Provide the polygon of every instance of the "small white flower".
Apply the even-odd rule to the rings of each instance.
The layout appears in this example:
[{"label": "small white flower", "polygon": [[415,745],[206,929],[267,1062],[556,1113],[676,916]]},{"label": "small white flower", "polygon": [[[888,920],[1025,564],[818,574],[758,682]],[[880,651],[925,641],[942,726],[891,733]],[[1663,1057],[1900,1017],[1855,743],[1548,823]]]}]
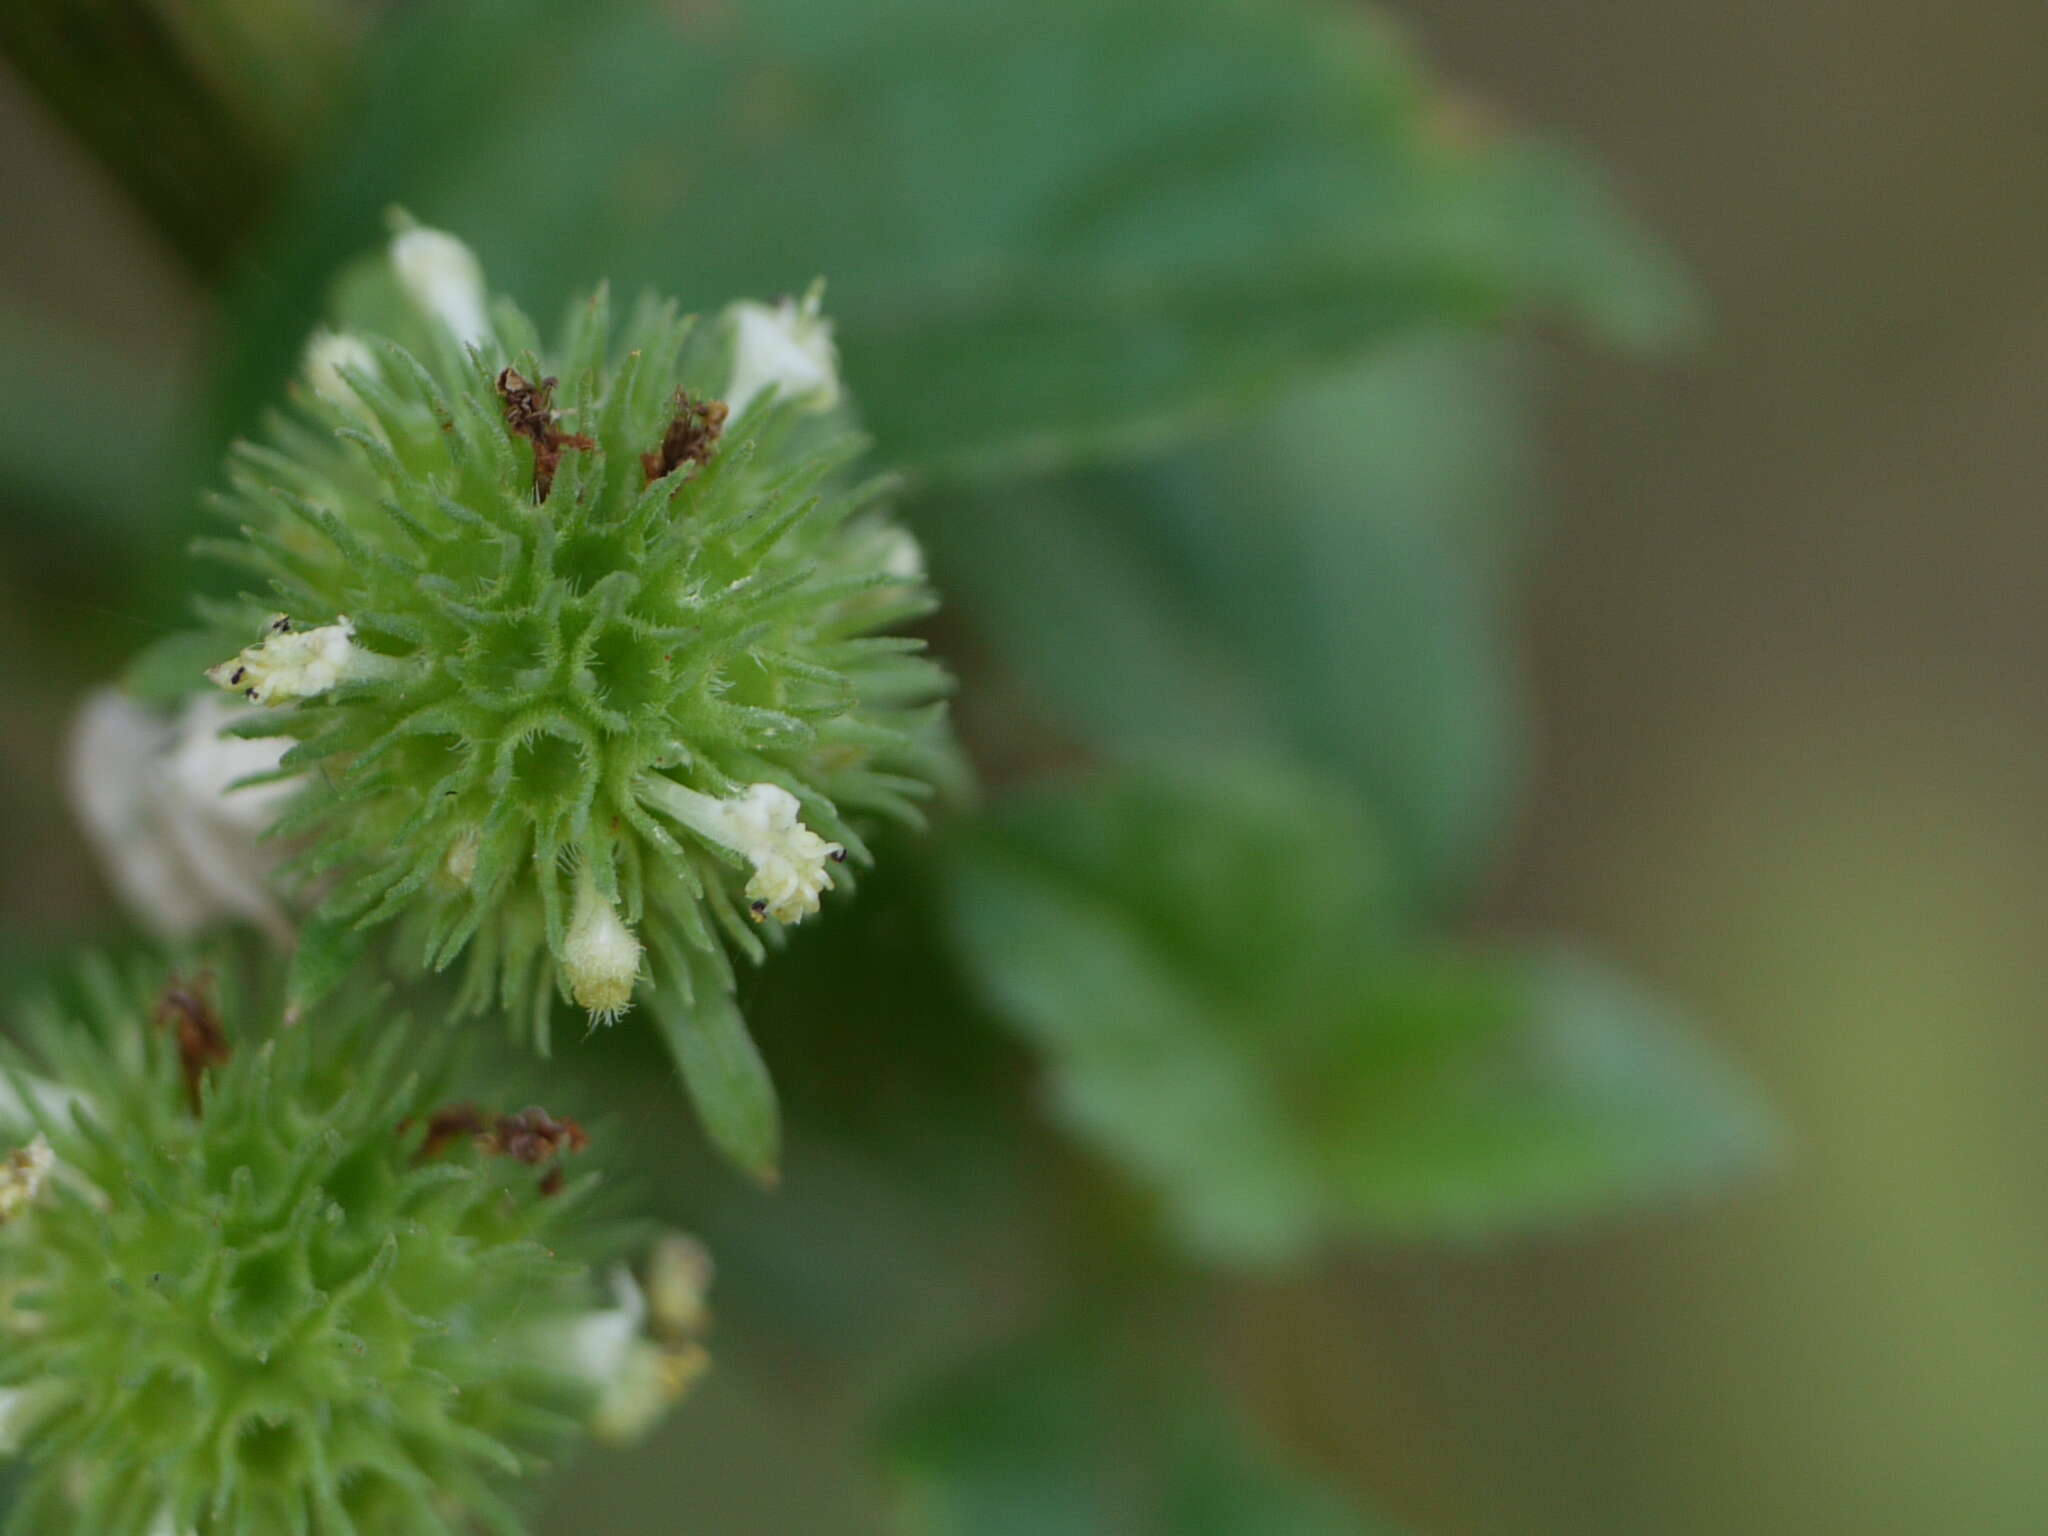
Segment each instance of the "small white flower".
[{"label": "small white flower", "polygon": [[926,574],[926,564],[924,552],[918,541],[907,529],[896,528],[892,530],[880,565],[885,573],[898,581],[915,582],[923,580]]},{"label": "small white flower", "polygon": [[786,297],[774,307],[750,301],[733,304],[728,311],[735,331],[735,363],[725,399],[733,418],[738,418],[765,389],[775,385],[782,399],[807,399],[812,409],[829,410],[838,402],[840,389],[836,349],[832,337],[832,324],[821,316],[823,284],[814,284],[801,302]]},{"label": "small white flower", "polygon": [[847,525],[844,560],[846,569],[866,572],[879,571],[896,582],[908,585],[923,581],[927,573],[925,553],[920,543],[909,530],[888,521],[872,518]]},{"label": "small white flower", "polygon": [[14,1148],[0,1164],[0,1224],[4,1224],[25,1209],[35,1198],[55,1166],[55,1158],[46,1138],[39,1134],[26,1145]]},{"label": "small white flower", "polygon": [[616,1303],[614,1307],[588,1313],[568,1326],[562,1352],[569,1370],[601,1386],[615,1380],[624,1369],[634,1343],[642,1338],[647,1314],[646,1300],[640,1287],[626,1268],[618,1267],[611,1272],[610,1281]]},{"label": "small white flower", "polygon": [[150,708],[111,688],[88,697],[71,732],[67,778],[73,806],[117,893],[141,921],[164,939],[181,938],[223,916],[253,921],[281,943],[289,938],[289,925],[268,883],[287,850],[259,839],[298,786],[289,780],[233,787],[246,777],[275,771],[291,739],[223,736],[223,728],[254,713],[252,706],[211,694],[193,696],[176,716]]},{"label": "small white flower", "polygon": [[232,658],[208,670],[206,676],[221,687],[257,704],[277,704],[317,696],[348,680],[380,673],[382,658],[372,657],[354,647],[354,626],[344,614],[334,624],[307,629],[296,629],[287,615],[278,614],[269,619],[262,638]]},{"label": "small white flower", "polygon": [[798,818],[799,803],[793,794],[774,784],[756,783],[738,801],[728,802],[733,846],[754,864],[754,874],[746,889],[757,918],[767,915],[791,924],[819,910],[821,892],[833,885],[827,863],[844,858],[844,849],[815,835]]},{"label": "small white flower", "polygon": [[740,796],[723,800],[697,793],[658,776],[647,781],[646,794],[653,803],[702,836],[746,858],[754,869],[746,890],[756,922],[769,917],[792,924],[819,910],[821,893],[834,885],[827,865],[844,860],[845,850],[810,831],[797,817],[800,806],[795,796],[776,784],[754,783]]},{"label": "small white flower", "polygon": [[382,374],[375,355],[362,339],[350,333],[331,331],[323,327],[315,330],[308,342],[302,366],[307,379],[315,393],[332,404],[349,411],[363,411],[363,402],[341,371],[344,367],[376,380]]},{"label": "small white flower", "polygon": [[630,1007],[642,960],[642,947],[634,934],[586,872],[579,875],[575,904],[561,957],[564,974],[575,1002],[604,1023],[613,1022]]},{"label": "small white flower", "polygon": [[490,329],[485,311],[483,271],[475,254],[464,242],[443,231],[414,226],[395,235],[389,252],[393,270],[414,304],[445,326],[463,346],[481,346],[489,339]]},{"label": "small white flower", "polygon": [[639,1440],[671,1405],[680,1399],[707,1365],[707,1355],[692,1339],[658,1339],[648,1337],[649,1302],[629,1272],[619,1267],[610,1276],[617,1306],[589,1313],[554,1336],[549,1350],[565,1371],[590,1383],[597,1391],[590,1418],[593,1434],[612,1444],[629,1444]]}]

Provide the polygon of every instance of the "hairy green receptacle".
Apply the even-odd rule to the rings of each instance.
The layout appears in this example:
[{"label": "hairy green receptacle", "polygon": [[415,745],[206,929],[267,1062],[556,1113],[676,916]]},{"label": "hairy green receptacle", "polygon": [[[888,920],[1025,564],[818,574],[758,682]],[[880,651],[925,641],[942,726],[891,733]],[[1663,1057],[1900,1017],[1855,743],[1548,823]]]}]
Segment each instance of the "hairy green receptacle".
[{"label": "hairy green receptacle", "polygon": [[447,1032],[430,1035],[362,1009],[319,1009],[294,1028],[267,1027],[245,1006],[218,1010],[202,985],[175,983],[161,995],[102,966],[87,972],[83,997],[31,1020],[25,1047],[0,1054],[0,1143],[31,1135],[0,1231],[0,1430],[33,1464],[11,1531],[118,1536],[517,1531],[516,1486],[586,1428],[604,1384],[583,1373],[570,1342],[605,1302],[589,1266],[617,1251],[619,1230],[590,1210],[598,1175],[563,1165],[570,1128],[534,1110],[499,1119],[492,1137],[472,1135],[467,1105],[451,1115]]},{"label": "hairy green receptacle", "polygon": [[911,820],[944,764],[943,674],[914,639],[885,633],[932,608],[915,542],[887,514],[888,481],[846,478],[862,446],[829,407],[838,389],[817,304],[741,305],[703,329],[649,299],[616,328],[604,289],[575,306],[551,349],[509,302],[484,308],[472,258],[448,237],[412,231],[444,265],[419,278],[394,245],[394,267],[416,301],[401,344],[351,333],[316,337],[297,411],[272,422],[269,445],[237,447],[221,504],[243,531],[208,546],[259,577],[265,592],[208,618],[249,643],[209,675],[269,709],[242,730],[297,738],[279,770],[304,785],[278,832],[306,842],[291,871],[318,903],[303,935],[302,995],[344,972],[361,934],[397,922],[405,963],[430,972],[464,962],[458,1012],[501,1006],[544,1044],[558,994],[607,1019],[652,987],[682,998],[731,988],[730,954],[754,958],[870,854],[861,834],[877,817]]}]

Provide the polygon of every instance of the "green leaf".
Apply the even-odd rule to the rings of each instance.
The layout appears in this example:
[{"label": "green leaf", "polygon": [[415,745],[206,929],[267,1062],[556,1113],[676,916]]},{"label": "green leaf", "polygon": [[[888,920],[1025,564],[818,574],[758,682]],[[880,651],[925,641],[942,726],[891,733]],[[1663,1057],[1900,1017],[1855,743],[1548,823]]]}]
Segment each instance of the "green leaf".
[{"label": "green leaf", "polygon": [[1269,1454],[1246,1434],[1232,1408],[1181,1362],[1131,1358],[1097,1326],[1040,1330],[936,1384],[898,1414],[884,1451],[896,1494],[895,1536],[1388,1536],[1391,1528],[1354,1511],[1343,1498]]},{"label": "green leaf", "polygon": [[1508,511],[1522,488],[1522,446],[1513,428],[1515,375],[1499,349],[1441,344],[1403,348],[1246,417],[1229,438],[1141,468],[1016,485],[933,502],[919,519],[942,584],[1049,712],[1100,750],[1125,756],[1185,752],[1225,739],[1308,760],[1361,789],[1383,827],[1404,892],[1428,901],[1457,892],[1495,844],[1519,758],[1518,720],[1491,609],[1516,528]]},{"label": "green leaf", "polygon": [[1376,852],[1340,792],[1276,771],[1156,775],[1027,802],[954,849],[952,919],[963,956],[993,1005],[1048,1055],[1054,1108],[1069,1126],[1155,1192],[1167,1222],[1193,1250],[1224,1260],[1261,1264],[1297,1259],[1331,1236],[1483,1234],[1657,1196],[1753,1164],[1769,1142],[1769,1122],[1737,1078],[1644,996],[1582,963],[1544,955],[1455,957],[1413,947],[1378,896]]},{"label": "green leaf", "polygon": [[1385,1520],[1363,1516],[1333,1490],[1302,1475],[1234,1435],[1220,1417],[1213,1421],[1196,1421],[1185,1428],[1162,1527],[1171,1536],[1394,1536],[1395,1527]]},{"label": "green leaf", "polygon": [[780,1119],[773,1082],[731,994],[712,982],[700,980],[691,998],[674,986],[642,990],[641,999],[650,1010],[711,1142],[728,1159],[759,1182],[771,1186],[779,1179]]},{"label": "green leaf", "polygon": [[1366,990],[1363,1016],[1374,1024],[1426,1025],[1435,1035],[1415,1070],[1379,1077],[1371,1057],[1348,1083],[1356,1092],[1334,1094],[1329,1173],[1333,1198],[1360,1226],[1376,1230],[1480,1235],[1497,1229],[1552,1222],[1660,1199],[1760,1167],[1777,1138],[1775,1123],[1750,1086],[1659,999],[1583,955],[1557,949],[1432,962]]},{"label": "green leaf", "polygon": [[583,5],[571,19],[540,0],[449,0],[393,26],[330,158],[305,179],[237,301],[229,425],[272,396],[336,266],[374,241],[391,202],[474,242],[499,284],[545,314],[596,268],[627,294],[650,284],[698,308],[801,289],[824,274],[851,383],[886,456],[943,471],[1049,465],[1170,440],[1205,420],[1226,428],[1251,399],[1415,329],[1491,323],[1523,306],[1559,311],[1634,337],[1674,310],[1670,274],[1593,183],[1559,155],[1452,135],[1446,106],[1388,31],[1355,10],[1292,0],[1199,0],[1166,9],[1141,0],[1041,0],[1028,6],[937,0],[761,0],[742,6]]}]

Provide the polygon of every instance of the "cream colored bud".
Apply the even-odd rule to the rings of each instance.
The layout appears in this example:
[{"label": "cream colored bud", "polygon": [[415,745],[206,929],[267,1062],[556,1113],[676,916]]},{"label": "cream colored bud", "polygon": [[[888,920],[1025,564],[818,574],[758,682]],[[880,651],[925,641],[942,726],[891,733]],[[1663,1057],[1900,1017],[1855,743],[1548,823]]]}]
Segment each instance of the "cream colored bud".
[{"label": "cream colored bud", "polygon": [[610,1023],[630,1008],[641,965],[642,948],[636,936],[586,873],[579,877],[576,900],[560,961],[574,1001],[590,1012],[594,1020]]},{"label": "cream colored bud", "polygon": [[443,869],[457,884],[466,887],[473,883],[478,861],[480,845],[480,831],[473,826],[463,830],[451,844],[443,862]]},{"label": "cream colored bud", "polygon": [[701,1242],[678,1231],[663,1234],[653,1245],[647,1261],[645,1294],[651,1329],[656,1337],[669,1342],[682,1342],[702,1332],[709,1322],[706,1300],[715,1270],[709,1253]]}]

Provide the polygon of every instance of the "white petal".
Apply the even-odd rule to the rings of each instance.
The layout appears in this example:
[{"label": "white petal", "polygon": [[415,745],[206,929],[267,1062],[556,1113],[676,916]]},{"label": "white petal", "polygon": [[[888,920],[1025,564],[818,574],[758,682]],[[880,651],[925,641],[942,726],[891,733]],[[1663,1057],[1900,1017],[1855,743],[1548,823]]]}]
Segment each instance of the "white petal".
[{"label": "white petal", "polygon": [[610,1278],[618,1306],[592,1312],[570,1325],[561,1354],[567,1369],[604,1388],[623,1372],[634,1342],[639,1338],[647,1315],[644,1296],[628,1270],[615,1267]]},{"label": "white petal", "polygon": [[813,409],[829,410],[839,398],[838,366],[831,325],[820,313],[822,290],[815,286],[801,304],[789,298],[772,307],[753,302],[736,303],[728,311],[735,329],[735,363],[725,399],[735,419],[765,390],[774,385],[783,399],[806,398]]},{"label": "white petal", "polygon": [[442,323],[463,345],[480,346],[489,338],[490,330],[485,310],[483,273],[476,255],[466,244],[446,232],[416,226],[398,233],[391,242],[390,259],[399,281],[418,307]]},{"label": "white petal", "polygon": [[372,658],[354,647],[354,626],[344,614],[334,624],[301,629],[293,627],[289,617],[274,615],[262,636],[235,656],[209,669],[206,676],[220,687],[257,704],[280,704],[320,695],[371,670],[379,658]]},{"label": "white petal", "polygon": [[363,411],[363,402],[341,371],[345,367],[374,379],[381,373],[375,356],[364,341],[353,334],[332,332],[322,327],[314,332],[307,345],[303,366],[307,379],[316,393],[333,404],[348,410]]},{"label": "white petal", "polygon": [[290,740],[220,738],[220,727],[254,710],[218,696],[195,696],[175,718],[109,689],[94,693],[82,706],[70,738],[67,775],[73,806],[116,892],[144,924],[163,938],[180,938],[222,917],[247,918],[281,939],[289,928],[267,882],[285,850],[257,840],[293,788],[290,784],[228,788],[246,774],[275,769]]}]

